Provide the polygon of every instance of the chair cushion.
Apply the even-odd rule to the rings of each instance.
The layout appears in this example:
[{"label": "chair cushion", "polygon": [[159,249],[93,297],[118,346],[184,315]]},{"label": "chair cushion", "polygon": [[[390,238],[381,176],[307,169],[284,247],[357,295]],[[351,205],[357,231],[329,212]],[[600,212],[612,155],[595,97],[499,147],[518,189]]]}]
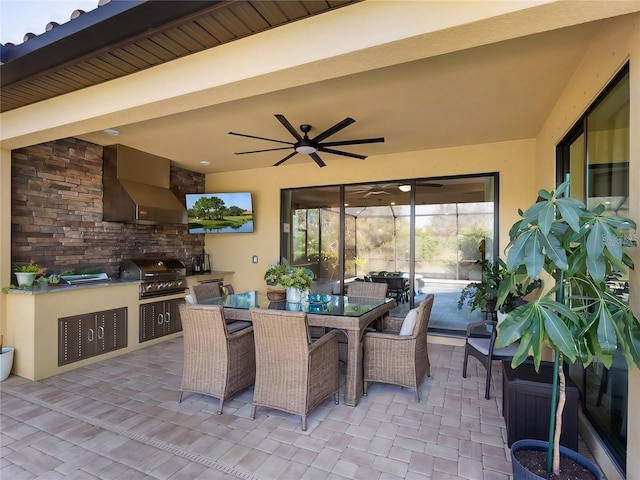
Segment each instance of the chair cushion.
[{"label": "chair cushion", "polygon": [[399,334],[401,336],[411,336],[413,333],[418,316],[418,309],[416,308],[409,311],[406,316],[402,324]]},{"label": "chair cushion", "polygon": [[252,323],[248,321],[242,321],[238,320],[240,321],[235,321],[228,324],[227,325],[227,330],[229,334],[234,333],[245,328],[252,326]]},{"label": "chair cushion", "polygon": [[[483,338],[471,337],[467,339],[467,343],[484,355],[488,355],[491,338]],[[513,357],[518,349],[519,344],[517,342],[503,348],[494,348],[493,353],[493,357]]]}]

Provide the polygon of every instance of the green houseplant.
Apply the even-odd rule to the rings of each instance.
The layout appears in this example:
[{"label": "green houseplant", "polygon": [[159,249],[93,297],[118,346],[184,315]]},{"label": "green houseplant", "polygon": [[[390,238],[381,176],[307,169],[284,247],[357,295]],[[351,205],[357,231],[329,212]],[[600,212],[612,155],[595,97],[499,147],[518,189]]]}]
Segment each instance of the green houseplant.
[{"label": "green houseplant", "polygon": [[280,286],[286,289],[294,288],[300,291],[308,290],[311,287],[313,279],[304,267],[293,267],[282,264],[278,264],[269,267],[266,271],[264,277],[268,287]]},{"label": "green houseplant", "polygon": [[539,191],[539,201],[524,211],[518,210],[521,217],[510,230],[505,279],[498,288],[498,303],[503,302],[512,286],[524,276],[536,281],[545,272],[553,281],[553,286],[536,299],[515,308],[499,326],[496,347],[504,347],[519,340],[519,347],[512,361],[513,368],[523,363],[528,356],[532,356],[534,366],[538,371],[543,355],[543,345],[547,345],[554,354],[554,382],[551,400],[552,412],[547,455],[547,471],[559,475],[561,419],[565,401],[565,380],[562,362],[581,362],[586,368],[597,356],[608,369],[611,365],[614,352],[618,350],[623,354],[629,366],[640,365],[640,326],[629,305],[613,293],[606,280],[607,276],[633,268],[633,261],[624,251],[624,247],[637,245],[624,233],[636,228],[635,222],[627,218],[606,214],[603,204],[589,211],[581,201],[566,196],[569,184],[565,181],[555,192]]},{"label": "green houseplant", "polygon": [[[472,282],[466,285],[461,292],[458,302],[458,309],[462,309],[465,304],[469,306],[471,313],[475,310],[486,311],[491,313],[497,311],[507,313],[514,309],[517,301],[539,287],[541,283],[539,279],[532,279],[523,274],[521,269],[513,282],[511,276],[507,277],[507,271],[506,264],[502,259],[498,258],[497,262],[492,264],[489,260],[479,260],[475,263],[481,266],[483,279],[478,282]],[[509,278],[509,286],[506,290],[506,294],[499,304],[498,302],[498,291],[506,278]]]},{"label": "green houseplant", "polygon": [[32,262],[28,264],[15,264],[13,269],[17,280],[18,286],[30,286],[33,284],[35,277],[38,273],[41,273],[39,268],[36,264]]}]

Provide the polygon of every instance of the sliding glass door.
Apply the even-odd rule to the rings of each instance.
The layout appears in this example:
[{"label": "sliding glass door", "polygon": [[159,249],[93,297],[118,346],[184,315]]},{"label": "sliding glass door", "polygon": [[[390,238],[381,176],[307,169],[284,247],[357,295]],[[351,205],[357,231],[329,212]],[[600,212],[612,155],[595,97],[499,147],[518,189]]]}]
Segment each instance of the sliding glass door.
[{"label": "sliding glass door", "polygon": [[[458,300],[465,285],[482,277],[479,261],[496,258],[495,246],[497,209],[495,175],[406,180],[284,190],[282,194],[282,232],[281,255],[289,264],[308,267],[317,275],[314,287],[326,293],[338,294],[345,291],[345,286],[354,281],[389,281],[398,305],[393,314],[403,315],[429,293],[437,294],[429,326],[431,330],[456,335],[464,333],[467,323],[481,319],[482,312],[470,312],[467,304],[458,309]],[[405,287],[397,287],[400,281]]]},{"label": "sliding glass door", "polygon": [[[602,204],[606,213],[629,216],[629,73],[626,67],[617,77],[558,146],[558,182],[569,175],[571,196],[582,200],[590,209]],[[580,364],[571,365],[571,376],[580,389],[584,412],[605,441],[621,471],[626,467],[627,442],[628,368],[622,354],[618,353],[614,356],[612,368],[608,369],[597,359],[585,370]],[[629,292],[629,280],[627,274],[615,272],[610,277],[610,283],[613,293],[627,299]]]}]

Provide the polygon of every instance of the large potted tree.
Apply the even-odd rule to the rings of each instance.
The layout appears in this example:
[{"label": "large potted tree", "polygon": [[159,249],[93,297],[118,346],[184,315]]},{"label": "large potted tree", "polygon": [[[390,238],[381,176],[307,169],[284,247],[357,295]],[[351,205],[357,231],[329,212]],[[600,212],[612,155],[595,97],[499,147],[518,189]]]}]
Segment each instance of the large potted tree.
[{"label": "large potted tree", "polygon": [[[498,305],[502,302],[514,284],[522,279],[523,273],[531,279],[551,277],[551,286],[536,299],[514,309],[499,326],[496,347],[504,347],[516,341],[521,342],[512,362],[512,368],[516,368],[530,356],[537,371],[545,354],[545,344],[553,356],[554,374],[551,403],[552,407],[549,429],[549,440],[543,447],[534,445],[530,450],[543,450],[542,455],[546,456],[545,471],[554,473],[559,479],[561,450],[586,467],[593,467],[586,459],[575,456],[559,445],[565,396],[565,382],[563,362],[581,362],[586,368],[597,356],[607,368],[611,367],[614,352],[621,351],[629,366],[640,366],[640,326],[628,303],[614,293],[606,281],[610,276],[633,268],[633,261],[624,251],[625,247],[638,246],[631,233],[637,225],[628,218],[607,214],[604,204],[590,210],[581,202],[567,195],[569,185],[566,181],[553,192],[540,190],[538,201],[523,212],[518,210],[522,218],[511,227],[506,264],[507,272],[498,289]],[[530,473],[518,459],[523,440],[513,443],[511,452],[515,479],[522,478],[534,479],[549,477]],[[599,478],[599,471],[595,468],[594,478]]]}]

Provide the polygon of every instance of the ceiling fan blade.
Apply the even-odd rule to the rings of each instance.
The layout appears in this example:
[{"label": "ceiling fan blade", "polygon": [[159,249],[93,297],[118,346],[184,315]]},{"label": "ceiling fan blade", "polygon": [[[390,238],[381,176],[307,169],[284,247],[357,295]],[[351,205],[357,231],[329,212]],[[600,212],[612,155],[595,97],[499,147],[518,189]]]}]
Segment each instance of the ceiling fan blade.
[{"label": "ceiling fan blade", "polygon": [[263,140],[280,143],[291,145],[293,145],[293,142],[290,142],[279,140],[256,136],[245,134],[238,133],[234,132],[228,132],[228,134],[245,137]]},{"label": "ceiling fan blade", "polygon": [[290,123],[283,115],[279,114],[275,114],[275,116],[283,125],[298,141],[302,140],[302,137]]},{"label": "ceiling fan blade", "polygon": [[319,157],[317,153],[312,153],[308,155],[316,162],[316,163],[319,167],[323,167],[326,166],[326,165],[323,160]]},{"label": "ceiling fan blade", "polygon": [[366,156],[337,150],[331,149],[326,148],[320,145],[319,150],[320,151],[337,155],[345,156],[360,159],[365,159],[368,157]]},{"label": "ceiling fan blade", "polygon": [[280,165],[297,154],[298,152],[294,150],[293,152],[276,163],[272,166],[278,166]]},{"label": "ceiling fan blade", "polygon": [[293,147],[281,147],[277,148],[268,149],[249,151],[239,152],[235,152],[235,155],[239,155],[257,153],[273,151],[285,150],[289,150]]},{"label": "ceiling fan blade", "polygon": [[367,197],[368,197],[372,195],[391,195],[391,194],[385,191],[371,191],[367,193],[362,196]]},{"label": "ceiling fan blade", "polygon": [[375,143],[379,143],[384,142],[384,137],[379,137],[375,138],[363,139],[353,140],[349,140],[329,142],[323,142],[320,146],[338,146],[351,145],[360,144]]},{"label": "ceiling fan blade", "polygon": [[352,118],[348,117],[321,133],[311,140],[313,142],[320,142],[325,139],[343,129],[356,121]]}]

